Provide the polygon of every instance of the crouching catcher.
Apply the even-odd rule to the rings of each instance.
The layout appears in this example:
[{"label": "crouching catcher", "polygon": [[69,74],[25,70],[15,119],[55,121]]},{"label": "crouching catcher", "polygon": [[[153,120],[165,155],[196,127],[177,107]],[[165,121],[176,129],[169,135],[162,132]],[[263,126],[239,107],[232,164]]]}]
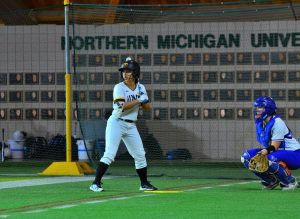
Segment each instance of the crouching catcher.
[{"label": "crouching catcher", "polygon": [[285,123],[276,112],[277,107],[275,102],[271,97],[265,96],[261,96],[253,103],[254,109],[253,111],[255,120],[257,141],[265,148],[255,148],[244,151],[241,157],[241,161],[246,168],[253,172],[256,176],[260,178],[263,189],[273,189],[280,185],[283,190],[294,190],[298,185],[296,178],[291,174],[291,170],[300,169],[300,144],[296,139],[292,137],[292,133]]}]

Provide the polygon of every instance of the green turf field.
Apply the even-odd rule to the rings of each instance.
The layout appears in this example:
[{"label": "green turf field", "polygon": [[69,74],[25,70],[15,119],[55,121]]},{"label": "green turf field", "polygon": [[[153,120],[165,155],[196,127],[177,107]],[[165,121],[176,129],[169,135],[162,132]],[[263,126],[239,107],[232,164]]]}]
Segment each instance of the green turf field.
[{"label": "green turf field", "polygon": [[[196,178],[172,176],[153,174],[150,168],[150,181],[162,191],[178,191],[178,193],[148,193],[139,191],[139,179],[133,175],[124,176],[103,180],[104,193],[92,193],[88,188],[91,182],[91,176],[85,181],[20,187],[14,188],[0,189],[0,218],[131,218],[207,218],[211,219],[258,218],[300,218],[299,205],[300,189],[283,192],[278,188],[272,191],[261,190],[258,180],[249,179],[206,177]],[[5,176],[4,165],[1,166],[0,183],[5,181],[14,182],[19,179],[20,185],[29,179],[49,179],[44,177],[26,176]],[[111,175],[121,170],[119,166],[111,169]],[[233,167],[228,169],[224,167],[223,171],[240,172]],[[213,173],[215,167],[211,167]],[[198,167],[200,172],[204,170]]]}]

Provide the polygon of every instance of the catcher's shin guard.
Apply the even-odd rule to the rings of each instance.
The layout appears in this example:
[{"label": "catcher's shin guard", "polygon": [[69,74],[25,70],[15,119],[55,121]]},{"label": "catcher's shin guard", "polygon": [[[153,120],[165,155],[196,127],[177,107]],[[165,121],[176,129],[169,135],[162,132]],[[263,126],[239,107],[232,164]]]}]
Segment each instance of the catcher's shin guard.
[{"label": "catcher's shin guard", "polygon": [[261,179],[261,184],[262,184],[264,189],[268,189],[271,190],[277,187],[278,186],[280,181],[277,176],[273,174],[268,172],[260,173],[253,171],[253,173]]},{"label": "catcher's shin guard", "polygon": [[281,162],[276,162],[276,158],[274,159],[271,158],[274,156],[270,156],[272,157],[269,157],[269,171],[274,174],[279,178],[281,184],[286,185],[288,185],[292,183],[295,183],[296,179],[291,175],[291,171],[289,170],[284,162],[280,161]]}]

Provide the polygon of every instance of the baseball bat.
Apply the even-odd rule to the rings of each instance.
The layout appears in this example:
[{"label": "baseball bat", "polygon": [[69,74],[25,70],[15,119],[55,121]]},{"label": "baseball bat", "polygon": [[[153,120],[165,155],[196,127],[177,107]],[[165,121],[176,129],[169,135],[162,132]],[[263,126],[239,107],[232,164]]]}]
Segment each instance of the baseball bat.
[{"label": "baseball bat", "polygon": [[5,160],[4,155],[4,128],[2,128],[2,147],[1,158],[1,162],[4,162],[4,158]]}]

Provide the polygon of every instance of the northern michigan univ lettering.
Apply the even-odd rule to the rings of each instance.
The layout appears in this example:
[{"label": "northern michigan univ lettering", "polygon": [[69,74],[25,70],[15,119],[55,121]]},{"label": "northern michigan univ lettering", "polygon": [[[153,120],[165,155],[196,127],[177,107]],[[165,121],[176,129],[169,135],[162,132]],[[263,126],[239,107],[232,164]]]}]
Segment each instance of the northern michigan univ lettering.
[{"label": "northern michigan univ lettering", "polygon": [[[238,33],[231,33],[215,35],[216,34],[207,33],[209,34],[188,34],[166,35],[156,35],[157,49],[178,49],[201,48],[239,48],[241,44],[241,35]],[[83,50],[119,50],[142,49],[149,49],[149,35],[125,35],[127,36],[122,35],[118,36],[81,36],[69,37],[69,41],[70,49]],[[290,33],[251,33],[249,42],[253,48],[268,47],[300,47],[300,32],[292,32]],[[61,49],[65,50],[65,37],[61,37]]]}]

